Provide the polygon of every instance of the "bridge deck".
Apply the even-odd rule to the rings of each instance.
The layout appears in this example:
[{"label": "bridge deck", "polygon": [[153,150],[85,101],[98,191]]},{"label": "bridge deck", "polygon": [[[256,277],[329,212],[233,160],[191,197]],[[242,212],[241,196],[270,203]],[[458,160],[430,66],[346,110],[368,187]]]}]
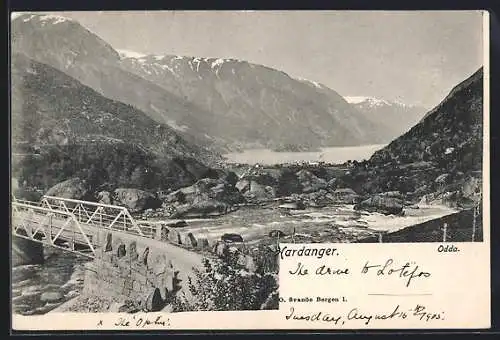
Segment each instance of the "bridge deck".
[{"label": "bridge deck", "polygon": [[[104,214],[101,206],[93,202],[85,202],[71,206],[63,204],[70,202],[76,203],[80,201],[61,199],[62,205],[53,205],[58,198],[51,197],[51,203],[44,206],[37,202],[13,201],[12,228],[13,235],[29,239],[33,241],[60,248],[93,258],[96,249],[103,246],[106,239],[106,235],[111,232],[114,240],[118,238],[125,243],[136,241],[138,252],[142,252],[146,247],[165,254],[168,260],[171,260],[178,275],[182,289],[190,296],[187,286],[188,277],[193,275],[193,268],[201,268],[203,256],[200,254],[175,245],[154,239],[155,229],[153,225],[141,225],[134,220],[123,207],[105,206],[109,212],[110,208],[116,209],[116,217]],[[85,209],[86,203],[94,209]],[[93,218],[99,215],[99,219]],[[103,220],[103,216],[107,218]]]}]

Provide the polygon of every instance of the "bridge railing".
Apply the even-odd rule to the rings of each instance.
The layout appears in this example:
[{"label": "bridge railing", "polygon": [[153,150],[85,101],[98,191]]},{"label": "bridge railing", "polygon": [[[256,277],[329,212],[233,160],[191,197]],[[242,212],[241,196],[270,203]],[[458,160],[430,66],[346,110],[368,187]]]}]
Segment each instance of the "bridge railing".
[{"label": "bridge railing", "polygon": [[[42,243],[47,243],[55,247],[64,249],[91,257],[95,256],[95,247],[97,246],[91,236],[87,235],[79,222],[73,214],[65,211],[56,211],[40,206],[20,202],[16,200],[12,202],[12,230],[14,235],[23,238]],[[77,244],[80,244],[80,250],[77,250]]]},{"label": "bridge railing", "polygon": [[140,235],[141,236],[146,236],[141,227],[130,214],[127,208],[119,206],[79,200],[49,196],[43,196],[41,203],[42,206],[52,211],[63,211],[73,214],[79,222],[102,228],[123,231]]}]

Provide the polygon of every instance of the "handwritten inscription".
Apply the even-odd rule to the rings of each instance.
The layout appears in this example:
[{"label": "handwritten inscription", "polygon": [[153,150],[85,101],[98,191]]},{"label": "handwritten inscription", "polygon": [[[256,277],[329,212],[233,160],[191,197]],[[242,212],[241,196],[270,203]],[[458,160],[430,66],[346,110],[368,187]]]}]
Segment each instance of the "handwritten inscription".
[{"label": "handwritten inscription", "polygon": [[361,271],[362,274],[367,274],[375,272],[377,276],[395,276],[401,278],[406,279],[406,287],[409,287],[413,280],[417,278],[427,278],[431,276],[431,273],[424,271],[420,270],[418,265],[413,262],[411,263],[407,262],[402,265],[395,265],[393,259],[389,259],[383,264],[371,264],[367,260]]},{"label": "handwritten inscription", "polygon": [[[413,280],[420,278],[427,278],[431,276],[431,273],[420,269],[419,265],[413,262],[407,262],[403,264],[397,265],[393,259],[389,259],[384,262],[379,264],[373,264],[367,261],[361,269],[361,274],[368,275],[373,274],[380,277],[384,276],[389,277],[395,277],[403,279],[406,287],[409,287]],[[305,276],[309,275],[324,276],[334,276],[338,277],[345,276],[349,276],[351,273],[351,269],[344,266],[340,267],[333,267],[322,264],[316,267],[312,273],[302,262],[298,262],[295,268],[288,270],[288,274],[296,276]]]},{"label": "handwritten inscription", "polygon": [[[154,328],[163,327],[170,327],[170,319],[166,318],[162,315],[133,314],[135,315],[127,316],[129,315],[124,316],[120,315],[113,323],[113,326],[120,327],[141,328],[156,327]],[[98,326],[103,326],[103,320],[99,320]]]},{"label": "handwritten inscription", "polygon": [[[315,275],[347,275],[350,273],[348,268],[335,268],[329,267],[325,265],[320,265],[322,266],[317,267],[315,271]],[[300,262],[299,262],[296,269],[292,270],[289,271],[289,274],[293,275],[297,275],[301,276],[309,274],[309,270]]]},{"label": "handwritten inscription", "polygon": [[405,319],[409,318],[426,323],[433,321],[444,321],[444,312],[429,311],[425,306],[418,304],[415,307],[404,309],[398,304],[398,305],[387,309],[387,311],[377,312],[363,312],[361,308],[356,307],[351,309],[346,313],[332,313],[320,310],[321,311],[307,312],[303,313],[299,311],[294,307],[290,307],[289,312],[285,316],[285,320],[292,320],[314,322],[322,322],[340,326],[344,325],[349,322],[356,322],[368,325],[377,321],[393,320],[400,319]]}]

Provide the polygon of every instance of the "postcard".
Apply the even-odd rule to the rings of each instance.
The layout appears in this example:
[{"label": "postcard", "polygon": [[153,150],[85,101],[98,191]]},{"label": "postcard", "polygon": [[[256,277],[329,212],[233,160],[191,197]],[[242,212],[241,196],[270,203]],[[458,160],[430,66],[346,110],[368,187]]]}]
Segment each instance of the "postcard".
[{"label": "postcard", "polygon": [[19,330],[137,330],[312,329],[349,330],[376,329],[485,329],[490,327],[489,20],[488,11],[93,11],[87,12],[12,12],[10,25],[11,129],[11,287],[12,329]]}]

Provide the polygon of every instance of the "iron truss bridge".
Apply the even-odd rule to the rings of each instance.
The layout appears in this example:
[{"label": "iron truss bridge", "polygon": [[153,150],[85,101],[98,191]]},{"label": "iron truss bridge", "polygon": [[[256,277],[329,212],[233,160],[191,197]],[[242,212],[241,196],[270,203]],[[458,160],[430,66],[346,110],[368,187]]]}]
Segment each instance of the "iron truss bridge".
[{"label": "iron truss bridge", "polygon": [[96,250],[104,242],[106,235],[109,231],[119,232],[120,234],[146,238],[154,238],[155,228],[154,223],[139,223],[132,217],[127,208],[119,206],[50,196],[45,196],[38,202],[28,201],[12,198],[12,221],[11,226],[13,235],[19,237],[65,250],[89,257],[94,259]]}]

